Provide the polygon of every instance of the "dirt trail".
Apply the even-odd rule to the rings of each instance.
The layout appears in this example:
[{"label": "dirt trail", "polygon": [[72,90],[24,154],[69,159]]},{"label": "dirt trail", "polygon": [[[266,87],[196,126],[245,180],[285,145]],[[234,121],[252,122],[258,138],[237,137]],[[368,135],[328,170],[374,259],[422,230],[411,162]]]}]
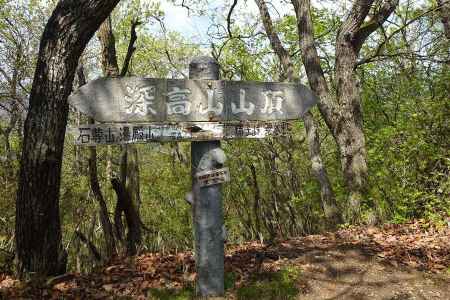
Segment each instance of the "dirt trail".
[{"label": "dirt trail", "polygon": [[[450,300],[450,228],[437,229],[417,222],[403,225],[390,225],[379,228],[356,227],[322,235],[313,235],[278,242],[272,245],[263,245],[255,243],[227,247],[225,262],[228,289],[226,299],[275,299],[302,299],[309,300],[332,299],[380,299],[384,300],[435,299]],[[39,288],[21,284],[7,276],[0,276],[0,299],[191,299],[195,278],[195,264],[191,253],[179,253],[175,255],[163,255],[156,253],[147,253],[132,259],[118,260],[112,264],[90,274],[85,275],[75,274],[61,283],[43,288]]]},{"label": "dirt trail", "polygon": [[298,299],[310,300],[321,299],[377,299],[390,300],[423,299],[450,299],[450,280],[444,277],[415,270],[409,267],[401,266],[395,267],[369,254],[363,249],[356,247],[341,247],[322,249],[316,249],[298,258],[296,264],[302,266],[303,293]]}]

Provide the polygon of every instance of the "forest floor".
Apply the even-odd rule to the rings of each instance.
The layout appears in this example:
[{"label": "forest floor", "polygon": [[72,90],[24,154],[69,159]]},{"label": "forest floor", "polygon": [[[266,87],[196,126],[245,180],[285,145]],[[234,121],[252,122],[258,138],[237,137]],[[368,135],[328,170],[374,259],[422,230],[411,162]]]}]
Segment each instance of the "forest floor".
[{"label": "forest floor", "polygon": [[[395,300],[420,299],[450,299],[450,228],[444,227],[439,229],[421,222],[399,225],[387,225],[380,227],[354,227],[320,235],[313,235],[281,241],[269,246],[254,242],[236,246],[228,246],[226,251],[225,268],[226,299],[315,299],[372,299]],[[175,255],[163,255],[156,253],[147,253],[136,257],[119,260],[89,274],[67,274],[58,280],[48,280],[44,287],[37,287],[19,282],[8,276],[0,274],[0,299],[180,299],[191,299],[194,292],[195,268],[192,253],[179,253]]]}]

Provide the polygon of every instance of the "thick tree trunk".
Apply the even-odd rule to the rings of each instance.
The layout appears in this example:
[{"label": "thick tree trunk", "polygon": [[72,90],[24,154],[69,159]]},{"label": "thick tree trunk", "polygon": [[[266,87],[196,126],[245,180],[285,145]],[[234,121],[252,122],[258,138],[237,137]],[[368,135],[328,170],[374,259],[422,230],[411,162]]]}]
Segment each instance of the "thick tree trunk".
[{"label": "thick tree trunk", "polygon": [[[309,149],[309,154],[312,165],[313,172],[321,188],[321,195],[322,205],[328,224],[332,227],[334,227],[342,221],[342,217],[338,208],[336,200],[325,166],[321,157],[320,142],[316,122],[311,112],[307,112],[304,116],[304,121],[307,137]],[[261,18],[272,47],[279,59],[281,63],[283,71],[281,76],[281,80],[287,80],[291,82],[295,81],[294,74],[294,69],[290,54],[288,52],[283,46],[276,32],[274,31],[272,22],[266,3],[262,0],[255,0],[259,8]]]},{"label": "thick tree trunk", "polygon": [[120,0],[61,0],[56,7],[45,28],[41,41],[38,59],[31,92],[29,111],[25,124],[23,148],[16,204],[16,244],[19,275],[23,275],[27,272],[33,272],[43,275],[53,275],[65,272],[66,264],[65,254],[61,242],[61,232],[59,210],[59,196],[61,164],[68,110],[67,98],[71,92],[74,76],[79,58],[87,43],[104,20]]},{"label": "thick tree trunk", "polygon": [[359,83],[354,73],[354,69],[357,61],[357,55],[351,44],[342,38],[337,41],[336,54],[336,78],[338,82],[337,98],[340,104],[340,116],[335,127],[335,137],[339,147],[341,166],[345,183],[349,192],[349,218],[353,221],[357,221],[360,215],[360,203],[366,191],[368,171],[366,158],[367,156],[363,128],[362,113]]}]

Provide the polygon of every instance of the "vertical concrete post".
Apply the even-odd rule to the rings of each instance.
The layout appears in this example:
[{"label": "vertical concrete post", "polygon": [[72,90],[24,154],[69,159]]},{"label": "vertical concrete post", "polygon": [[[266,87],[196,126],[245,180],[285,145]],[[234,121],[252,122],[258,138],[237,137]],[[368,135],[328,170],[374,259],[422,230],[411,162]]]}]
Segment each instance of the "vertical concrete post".
[{"label": "vertical concrete post", "polygon": [[[203,142],[192,142],[191,147],[191,154],[193,194],[193,219],[195,239],[195,246],[197,277],[197,295],[203,297],[223,296],[224,292],[224,244],[222,231],[223,225],[222,194],[221,185],[214,185],[200,188],[194,176],[197,172],[204,170],[211,170],[220,167],[224,162],[225,158],[223,152],[220,148],[220,141],[207,141]],[[196,57],[191,62],[189,66],[189,79],[208,79],[215,80],[219,79],[219,65],[213,58],[207,57]]]}]

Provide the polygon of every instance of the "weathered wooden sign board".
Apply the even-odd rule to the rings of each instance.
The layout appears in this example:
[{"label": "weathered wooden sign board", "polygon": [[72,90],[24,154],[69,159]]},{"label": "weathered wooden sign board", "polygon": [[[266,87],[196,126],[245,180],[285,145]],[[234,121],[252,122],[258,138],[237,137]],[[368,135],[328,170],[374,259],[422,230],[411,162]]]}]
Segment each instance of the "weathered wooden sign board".
[{"label": "weathered wooden sign board", "polygon": [[86,125],[75,128],[69,128],[69,132],[75,137],[75,144],[80,145],[91,146],[113,144],[147,143],[154,141],[160,142],[169,141],[200,141],[245,138],[250,138],[254,139],[288,135],[291,130],[291,124],[285,121],[269,121],[265,122],[257,121],[248,121],[250,122],[228,123],[207,122],[199,123],[184,123],[164,124],[156,123],[94,124]]},{"label": "weathered wooden sign board", "polygon": [[121,78],[104,78],[95,80],[75,91],[69,98],[69,102],[79,110],[99,122],[120,123],[153,122],[165,123],[194,122],[214,122],[253,121],[289,120],[300,118],[310,107],[317,103],[317,98],[307,87],[299,84],[264,82],[249,82],[214,80],[197,80],[157,79],[137,77],[123,77]]}]

